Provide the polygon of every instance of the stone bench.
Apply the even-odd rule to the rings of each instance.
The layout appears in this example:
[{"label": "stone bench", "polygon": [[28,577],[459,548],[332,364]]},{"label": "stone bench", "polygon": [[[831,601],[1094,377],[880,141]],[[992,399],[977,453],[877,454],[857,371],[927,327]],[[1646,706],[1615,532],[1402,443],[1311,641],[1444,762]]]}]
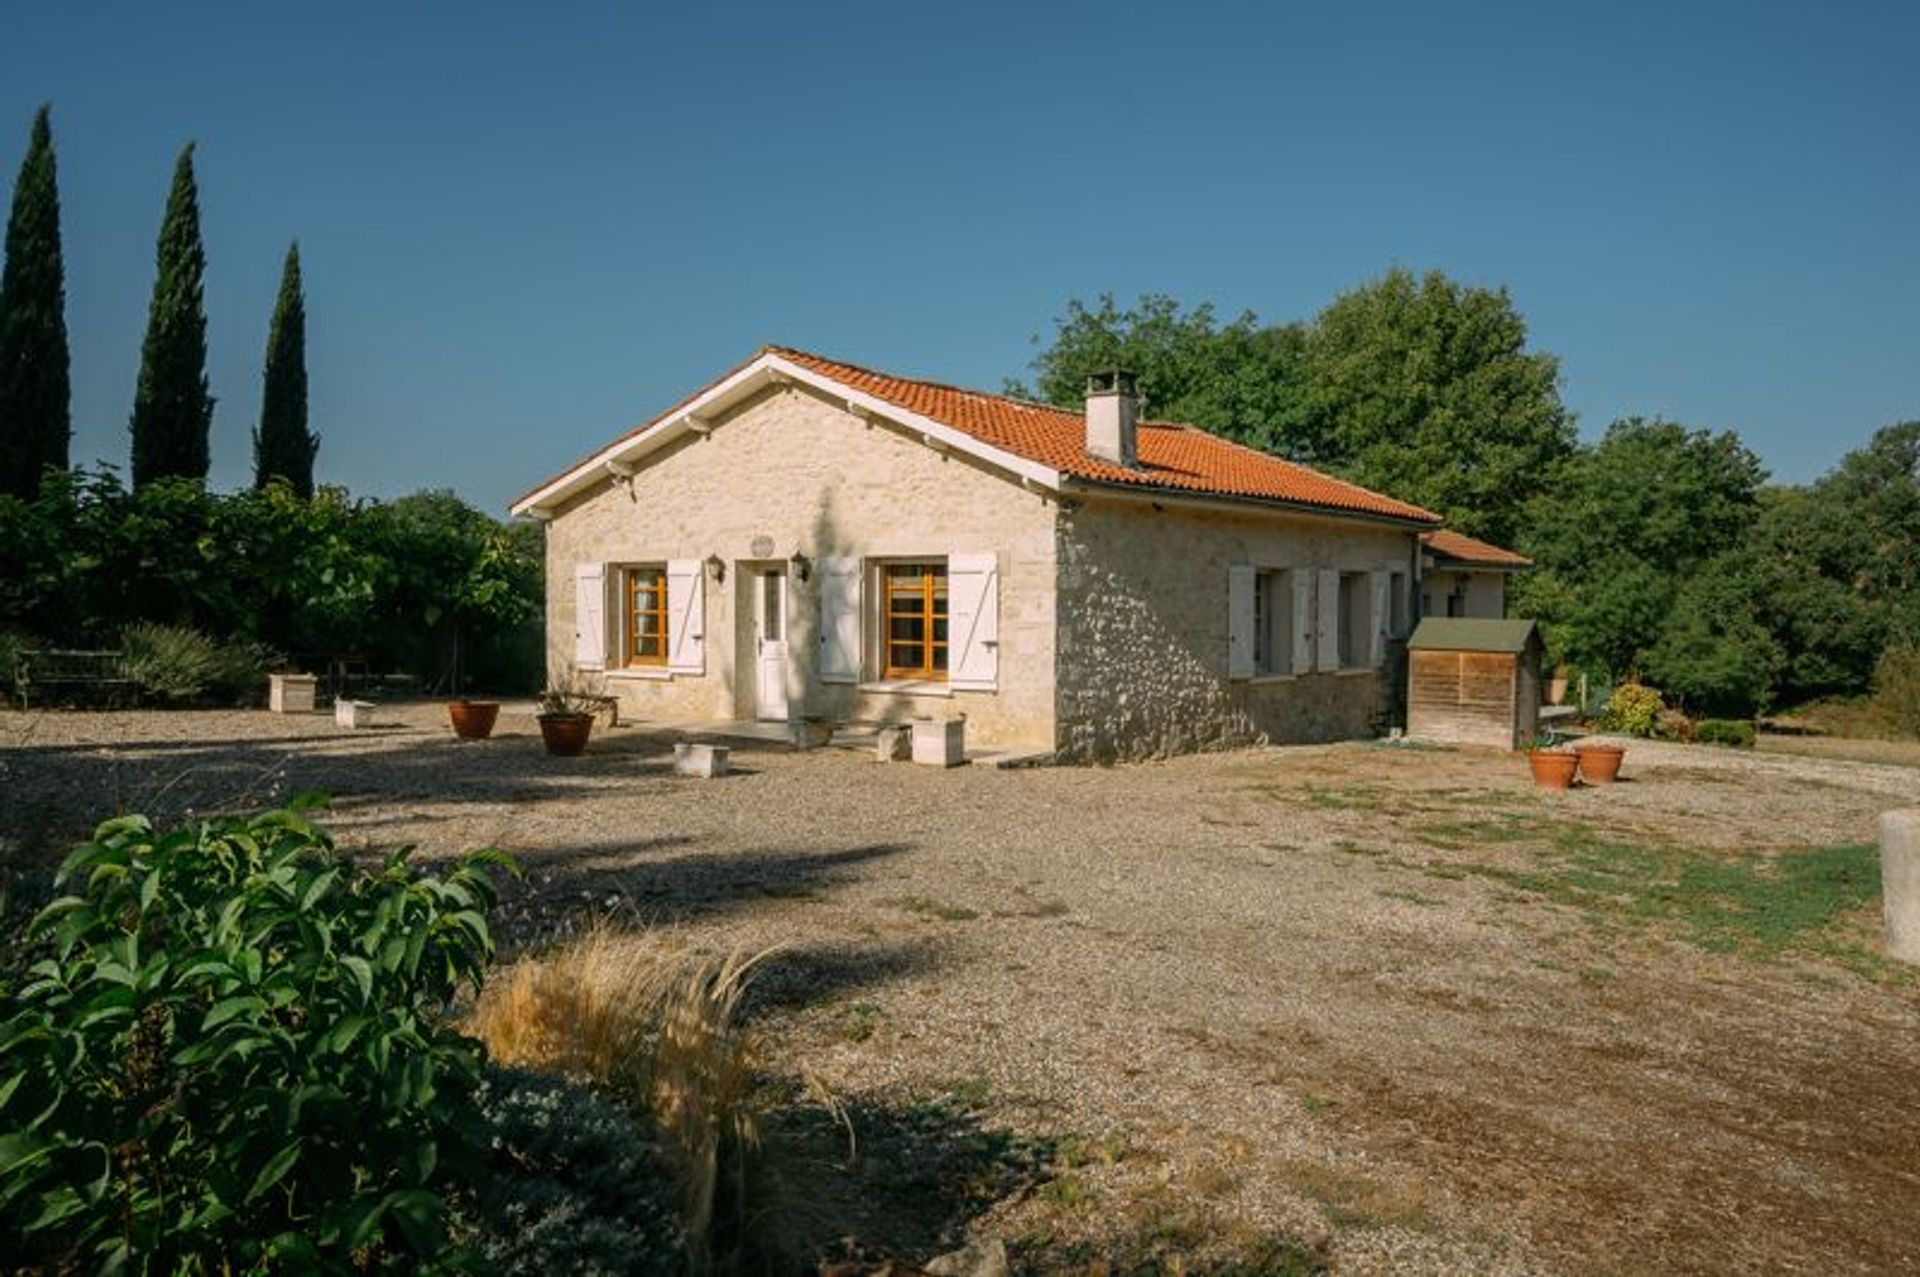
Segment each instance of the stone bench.
[{"label": "stone bench", "polygon": [[730,771],[730,750],[728,746],[689,742],[680,742],[675,745],[673,768],[676,774],[705,779],[724,778]]}]

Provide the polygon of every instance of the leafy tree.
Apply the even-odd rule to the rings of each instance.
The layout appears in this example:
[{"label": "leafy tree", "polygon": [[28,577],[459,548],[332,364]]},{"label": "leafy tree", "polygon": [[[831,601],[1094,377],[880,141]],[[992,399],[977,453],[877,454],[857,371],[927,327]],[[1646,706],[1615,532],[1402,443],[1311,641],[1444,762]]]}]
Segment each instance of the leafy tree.
[{"label": "leafy tree", "polygon": [[179,156],[157,246],[157,271],[131,421],[133,482],[136,488],[169,476],[203,481],[210,466],[209,434],[214,405],[206,375],[206,319],[204,309],[205,254],[201,236],[192,144],[188,143]]},{"label": "leafy tree", "polygon": [[1647,677],[1679,705],[1690,711],[1737,718],[1749,717],[1768,705],[1787,657],[1764,622],[1761,602],[1764,578],[1749,552],[1736,551],[1705,562],[1678,588],[1671,611],[1643,662]]},{"label": "leafy tree", "polygon": [[27,152],[17,177],[6,235],[4,273],[0,275],[0,493],[29,499],[38,491],[46,467],[67,468],[70,437],[70,365],[64,310],[64,271],[60,227],[56,158],[51,137],[49,108],[43,105],[36,113]]},{"label": "leafy tree", "polygon": [[1616,677],[1639,669],[1672,620],[1681,588],[1706,562],[1740,549],[1759,518],[1763,468],[1732,432],[1714,434],[1663,421],[1632,418],[1613,423],[1599,444],[1576,453],[1526,511],[1528,530],[1521,544],[1541,566],[1518,582],[1515,610],[1547,621],[1551,655],[1580,667]]},{"label": "leafy tree", "polygon": [[1307,332],[1301,363],[1303,429],[1329,461],[1358,482],[1442,513],[1459,530],[1506,544],[1519,533],[1523,500],[1575,450],[1575,424],[1558,396],[1559,366],[1555,356],[1527,350],[1527,326],[1505,291],[1464,286],[1435,271],[1420,278],[1397,268],[1371,284],[1344,294],[1323,310]]},{"label": "leafy tree", "polygon": [[1091,309],[1077,299],[1068,301],[1066,313],[1056,321],[1054,338],[1034,358],[1035,386],[1008,382],[1007,393],[1075,410],[1082,406],[1088,375],[1120,366],[1137,373],[1145,411],[1151,418],[1192,424],[1254,446],[1299,458],[1312,457],[1315,447],[1299,428],[1299,358],[1304,335],[1300,326],[1263,327],[1251,311],[1221,325],[1209,302],[1184,311],[1178,301],[1166,295],[1146,295],[1124,312],[1107,293]]},{"label": "leafy tree", "polygon": [[303,499],[313,494],[313,465],[319,438],[309,432],[305,343],[306,321],[298,242],[289,247],[269,332],[263,377],[263,398],[259,424],[254,434],[256,487],[264,488],[276,480],[285,482]]}]

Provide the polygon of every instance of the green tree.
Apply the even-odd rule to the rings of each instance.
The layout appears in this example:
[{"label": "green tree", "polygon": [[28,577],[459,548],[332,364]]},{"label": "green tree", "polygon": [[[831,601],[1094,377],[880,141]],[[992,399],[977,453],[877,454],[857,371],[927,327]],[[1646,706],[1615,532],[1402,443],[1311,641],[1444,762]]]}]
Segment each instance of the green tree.
[{"label": "green tree", "polygon": [[256,487],[264,488],[276,480],[284,482],[304,499],[313,494],[313,465],[319,437],[309,432],[305,342],[306,320],[298,242],[289,247],[270,327],[263,376],[263,398],[259,424],[254,434]]},{"label": "green tree", "polygon": [[1520,542],[1540,566],[1517,584],[1515,611],[1546,621],[1551,656],[1603,675],[1618,676],[1638,671],[1673,619],[1681,587],[1710,560],[1742,548],[1759,518],[1764,469],[1733,432],[1714,434],[1663,421],[1632,418],[1613,423],[1599,444],[1574,454],[1549,488],[1538,492],[1526,514],[1526,534]]},{"label": "green tree", "polygon": [[1522,528],[1522,503],[1575,449],[1574,419],[1558,397],[1559,360],[1527,348],[1527,326],[1506,292],[1462,285],[1435,271],[1420,278],[1398,268],[1376,281],[1341,296],[1323,310],[1307,332],[1301,363],[1303,429],[1333,466],[1362,484],[1435,510],[1464,532],[1507,544]]},{"label": "green tree", "polygon": [[67,468],[70,437],[70,363],[64,311],[64,275],[55,154],[50,129],[50,109],[43,104],[35,115],[27,152],[17,177],[5,240],[5,266],[0,278],[0,494],[31,499],[38,490],[46,467]]},{"label": "green tree", "polygon": [[1674,702],[1687,710],[1717,717],[1747,718],[1769,705],[1787,657],[1766,624],[1763,603],[1765,576],[1751,553],[1741,549],[1703,562],[1676,591],[1672,606],[1643,662],[1645,676]]},{"label": "green tree", "polygon": [[1263,327],[1251,311],[1220,325],[1209,302],[1184,311],[1177,299],[1149,294],[1124,311],[1108,293],[1091,308],[1074,298],[1055,324],[1054,338],[1039,351],[1032,364],[1037,379],[1032,387],[1010,381],[1005,389],[1011,394],[1078,411],[1083,402],[1087,377],[1097,371],[1123,366],[1137,374],[1145,411],[1152,419],[1185,422],[1263,449],[1307,460],[1315,454],[1314,442],[1299,429],[1299,357],[1304,335],[1299,325]]},{"label": "green tree", "polygon": [[133,482],[136,487],[168,477],[204,480],[210,465],[209,433],[214,406],[206,375],[205,256],[200,229],[197,190],[193,165],[194,144],[189,143],[179,155],[157,246],[157,271],[131,421]]}]

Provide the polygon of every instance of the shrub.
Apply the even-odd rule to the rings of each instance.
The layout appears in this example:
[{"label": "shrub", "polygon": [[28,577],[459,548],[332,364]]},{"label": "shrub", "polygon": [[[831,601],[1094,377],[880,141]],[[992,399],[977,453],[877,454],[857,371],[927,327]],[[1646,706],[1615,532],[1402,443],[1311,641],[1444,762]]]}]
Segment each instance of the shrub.
[{"label": "shrub", "polygon": [[1705,719],[1698,723],[1694,731],[1695,743],[1728,746],[1738,748],[1752,748],[1756,742],[1756,730],[1753,723],[1741,720]]},{"label": "shrub", "polygon": [[110,820],[61,867],[58,896],[28,928],[47,955],[31,965],[0,1026],[0,1246],[13,1262],[55,1270],[126,1268],[137,1272],[432,1270],[443,1261],[446,1196],[484,1168],[486,1127],[478,1100],[482,1048],[441,1019],[459,987],[478,982],[492,951],[488,920],[499,853],[474,853],[435,878],[411,868],[404,849],[367,868],[337,854],[299,799],[287,809],[156,833],[140,815]]},{"label": "shrub", "polygon": [[1609,698],[1602,712],[1599,725],[1603,730],[1644,737],[1652,733],[1657,717],[1665,707],[1659,691],[1635,682],[1627,682],[1617,688]]},{"label": "shrub", "polygon": [[123,673],[144,697],[173,702],[189,701],[203,694],[221,666],[218,644],[194,629],[139,622],[123,631],[121,641]]},{"label": "shrub", "polygon": [[285,657],[267,644],[246,640],[219,643],[206,688],[207,695],[227,705],[254,705],[264,698],[266,672],[283,664]]},{"label": "shrub", "polygon": [[1901,644],[1887,648],[1878,660],[1873,677],[1873,699],[1876,707],[1894,731],[1903,735],[1920,737],[1920,645]]},{"label": "shrub", "polygon": [[457,1213],[453,1233],[484,1265],[506,1277],[544,1277],[548,1274],[612,1275],[674,1273],[684,1270],[684,1255],[671,1180],[661,1165],[658,1141],[628,1109],[584,1087],[523,1069],[491,1069],[481,1099],[493,1132],[492,1172],[485,1187]]}]

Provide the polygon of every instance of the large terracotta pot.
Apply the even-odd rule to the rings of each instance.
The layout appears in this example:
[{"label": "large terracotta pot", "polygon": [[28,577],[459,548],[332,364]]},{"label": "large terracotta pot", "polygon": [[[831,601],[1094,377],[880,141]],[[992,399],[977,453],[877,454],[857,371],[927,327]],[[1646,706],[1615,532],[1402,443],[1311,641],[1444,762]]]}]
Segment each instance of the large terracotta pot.
[{"label": "large terracotta pot", "polygon": [[550,713],[538,715],[538,720],[546,748],[550,754],[565,757],[577,756],[583,752],[589,740],[593,723],[593,715],[583,713]]},{"label": "large terracotta pot", "polygon": [[1608,744],[1593,744],[1576,747],[1579,775],[1584,782],[1593,785],[1609,785],[1615,782],[1624,757],[1624,747]]},{"label": "large terracotta pot", "polygon": [[470,700],[457,700],[448,703],[449,718],[457,737],[470,740],[480,740],[489,737],[496,723],[500,707],[499,702]]},{"label": "large terracotta pot", "polygon": [[1572,785],[1580,760],[1574,753],[1560,750],[1530,750],[1527,755],[1535,783],[1541,787],[1558,790],[1568,790]]}]

